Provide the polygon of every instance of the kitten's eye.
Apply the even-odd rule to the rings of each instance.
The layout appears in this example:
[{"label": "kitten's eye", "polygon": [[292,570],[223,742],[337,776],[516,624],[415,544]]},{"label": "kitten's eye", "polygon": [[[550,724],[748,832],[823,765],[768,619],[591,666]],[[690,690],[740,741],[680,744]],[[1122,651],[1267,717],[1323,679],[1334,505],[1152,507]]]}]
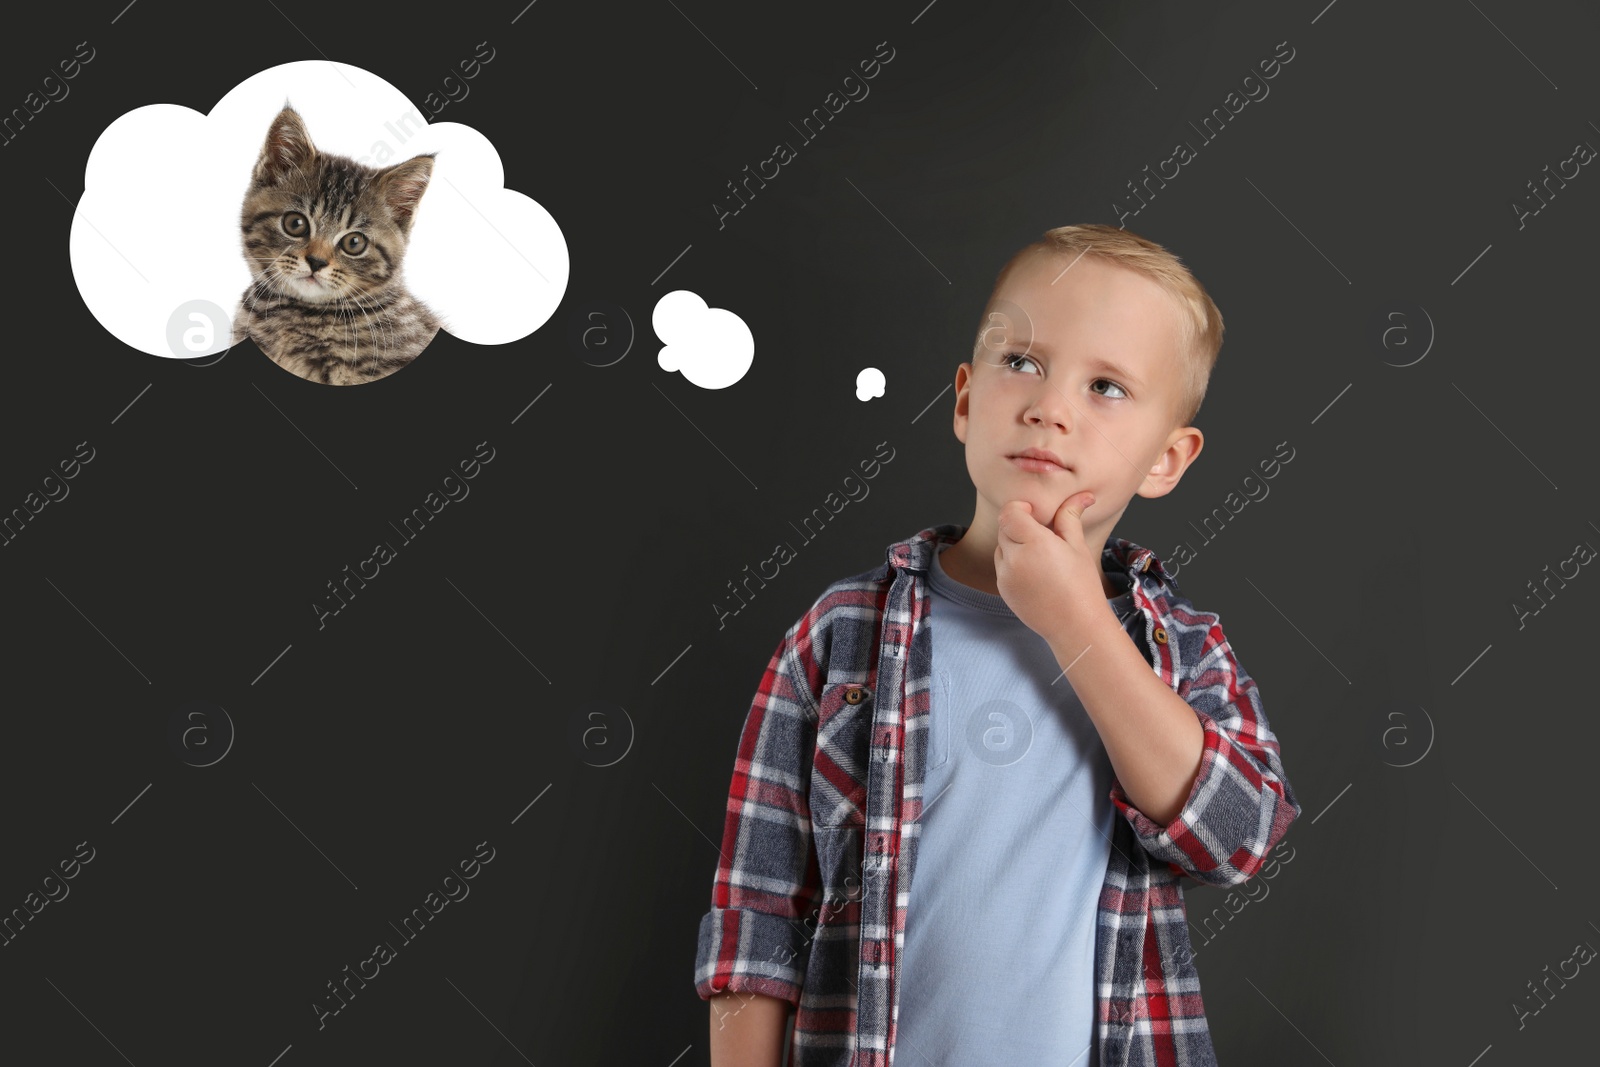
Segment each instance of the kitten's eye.
[{"label": "kitten's eye", "polygon": [[291,211],[282,216],[281,225],[283,230],[288,236],[298,238],[306,236],[309,231],[309,223],[306,217],[298,212]]},{"label": "kitten's eye", "polygon": [[340,249],[347,254],[353,256],[361,255],[368,246],[368,239],[361,232],[350,232],[341,241]]}]

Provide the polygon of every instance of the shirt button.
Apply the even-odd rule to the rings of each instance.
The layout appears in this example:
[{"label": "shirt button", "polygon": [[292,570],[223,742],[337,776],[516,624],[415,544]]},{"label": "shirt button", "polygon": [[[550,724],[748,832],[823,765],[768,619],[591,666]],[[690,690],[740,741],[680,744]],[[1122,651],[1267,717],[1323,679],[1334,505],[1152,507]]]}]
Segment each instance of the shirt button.
[{"label": "shirt button", "polygon": [[1154,632],[1154,637],[1158,644],[1166,644],[1168,639],[1167,633],[1164,628],[1158,626]]},{"label": "shirt button", "polygon": [[845,690],[844,697],[847,704],[854,705],[859,705],[866,697],[866,692],[861,686],[851,686]]}]

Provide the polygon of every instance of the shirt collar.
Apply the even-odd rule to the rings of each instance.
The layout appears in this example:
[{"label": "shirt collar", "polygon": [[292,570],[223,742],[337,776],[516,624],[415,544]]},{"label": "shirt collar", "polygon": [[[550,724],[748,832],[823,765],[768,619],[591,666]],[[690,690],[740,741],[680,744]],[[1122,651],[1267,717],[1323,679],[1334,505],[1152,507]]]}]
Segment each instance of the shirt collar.
[{"label": "shirt collar", "polygon": [[[886,552],[886,566],[892,570],[900,569],[922,574],[927,574],[934,555],[942,545],[958,542],[968,529],[968,524],[939,524],[924,529],[907,539],[891,544]],[[1124,538],[1113,535],[1107,539],[1101,554],[1102,570],[1113,573],[1121,572],[1136,580],[1140,574],[1153,580],[1159,585],[1169,588],[1174,579],[1162,560],[1151,550]]]}]

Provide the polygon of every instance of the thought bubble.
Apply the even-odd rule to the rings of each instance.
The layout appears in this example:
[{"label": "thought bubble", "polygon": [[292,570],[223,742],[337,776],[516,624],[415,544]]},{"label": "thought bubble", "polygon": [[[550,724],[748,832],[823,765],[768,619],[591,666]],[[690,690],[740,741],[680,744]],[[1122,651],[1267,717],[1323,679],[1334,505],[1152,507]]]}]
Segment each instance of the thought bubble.
[{"label": "thought bubble", "polygon": [[318,60],[283,64],[255,74],[230,90],[207,114],[175,104],[155,103],[128,110],[101,133],[89,155],[70,236],[70,257],[79,292],[96,319],[119,340],[150,355],[191,359],[224,351],[230,344],[229,322],[211,322],[220,307],[230,316],[252,278],[242,251],[240,207],[273,117],[289,102],[303,117],[317,149],[377,168],[436,152],[432,179],[417,209],[402,272],[407,289],[441,316],[446,333],[475,344],[504,344],[527,336],[547,321],[565,293],[570,262],[564,236],[551,214],[525,194],[507,188],[499,153],[483,135],[462,123],[429,122],[398,88],[360,67]]},{"label": "thought bubble", "polygon": [[676,290],[663,296],[654,309],[652,323],[658,338],[666,345],[658,355],[658,366],[667,371],[679,371],[692,383],[704,389],[721,389],[740,381],[753,363],[754,342],[752,333],[742,318],[727,309],[709,308],[701,297],[687,290]]},{"label": "thought bubble", "polygon": [[868,367],[858,373],[856,381],[856,395],[858,400],[865,401],[884,396],[886,391],[886,376],[878,368]]}]

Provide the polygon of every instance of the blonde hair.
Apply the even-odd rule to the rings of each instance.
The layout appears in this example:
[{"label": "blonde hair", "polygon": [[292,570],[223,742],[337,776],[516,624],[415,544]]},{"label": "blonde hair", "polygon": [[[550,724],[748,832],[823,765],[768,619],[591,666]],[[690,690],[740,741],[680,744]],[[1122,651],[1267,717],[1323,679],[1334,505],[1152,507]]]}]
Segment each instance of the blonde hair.
[{"label": "blonde hair", "polygon": [[996,295],[1009,275],[1038,251],[1053,254],[1089,254],[1133,270],[1157,283],[1176,300],[1180,311],[1180,357],[1185,368],[1176,413],[1179,426],[1192,424],[1200,409],[1222,345],[1224,328],[1221,312],[1202,285],[1176,255],[1160,245],[1127,230],[1104,224],[1081,224],[1053,228],[1012,255],[998,273],[980,324],[974,354],[981,345]]}]

